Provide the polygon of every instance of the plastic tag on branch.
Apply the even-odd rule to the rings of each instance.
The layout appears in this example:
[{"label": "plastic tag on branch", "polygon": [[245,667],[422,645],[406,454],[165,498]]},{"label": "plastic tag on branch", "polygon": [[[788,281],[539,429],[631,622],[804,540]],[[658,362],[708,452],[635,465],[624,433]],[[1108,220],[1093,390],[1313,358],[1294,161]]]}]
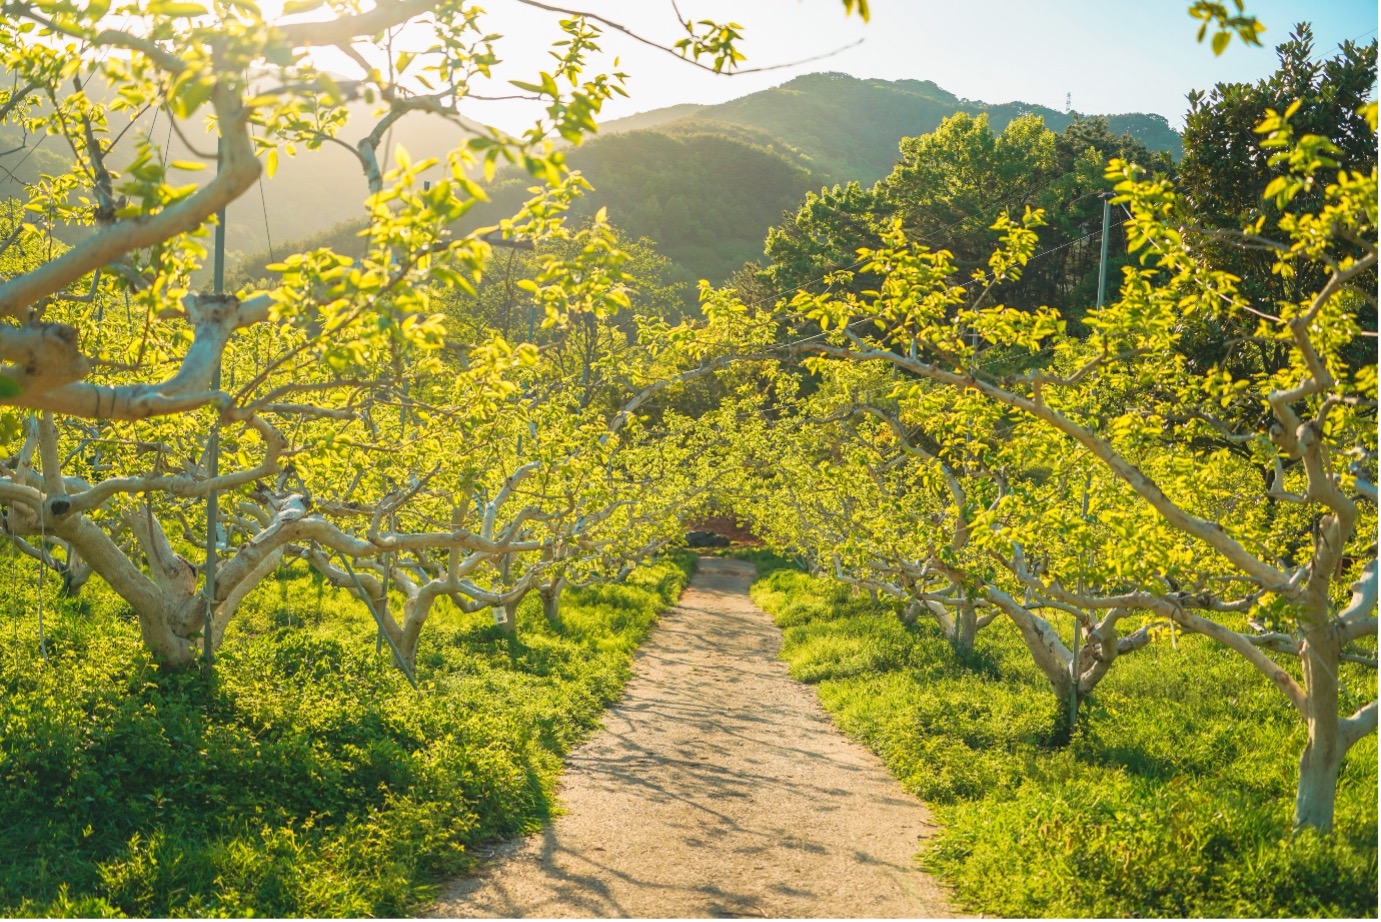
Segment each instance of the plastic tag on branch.
[{"label": "plastic tag on branch", "polygon": [[505,625],[508,621],[507,614],[504,608],[500,606],[496,606],[491,609],[492,611],[494,622],[497,625]]}]

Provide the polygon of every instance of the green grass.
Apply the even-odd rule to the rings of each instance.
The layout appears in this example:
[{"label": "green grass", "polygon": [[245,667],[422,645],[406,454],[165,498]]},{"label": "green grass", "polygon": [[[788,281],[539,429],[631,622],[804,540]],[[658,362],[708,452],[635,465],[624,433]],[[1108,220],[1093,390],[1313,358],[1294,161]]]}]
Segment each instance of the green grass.
[{"label": "green grass", "polygon": [[142,649],[132,616],[109,591],[93,583],[76,602],[45,595],[48,663],[38,655],[33,568],[0,556],[0,914],[7,916],[395,916],[407,914],[431,897],[439,880],[466,868],[469,845],[534,829],[550,814],[562,755],[590,733],[629,675],[632,652],[686,583],[695,558],[685,555],[638,570],[626,583],[566,593],[560,634],[548,628],[534,593],[519,611],[520,641],[511,647],[488,615],[438,609],[424,631],[417,669],[422,691],[414,692],[375,645],[374,625],[361,605],[303,572],[288,571],[261,587],[232,626],[213,676],[161,674]]},{"label": "green grass", "polygon": [[[1119,662],[1086,704],[1069,745],[1058,746],[1056,703],[1011,625],[1001,621],[980,633],[973,660],[962,667],[934,626],[902,624],[892,608],[855,597],[844,587],[779,567],[755,584],[752,596],[785,629],[783,656],[795,678],[817,684],[821,701],[842,729],[876,751],[905,788],[931,804],[944,827],[921,860],[952,885],[957,900],[971,910],[1006,916],[1330,916],[1377,916],[1377,740],[1374,734],[1356,745],[1342,770],[1335,835],[1295,834],[1289,828],[1303,727],[1281,695],[1236,655],[1199,637],[1159,642]],[[1350,665],[1345,706],[1354,707],[1376,694],[1375,673]]]}]

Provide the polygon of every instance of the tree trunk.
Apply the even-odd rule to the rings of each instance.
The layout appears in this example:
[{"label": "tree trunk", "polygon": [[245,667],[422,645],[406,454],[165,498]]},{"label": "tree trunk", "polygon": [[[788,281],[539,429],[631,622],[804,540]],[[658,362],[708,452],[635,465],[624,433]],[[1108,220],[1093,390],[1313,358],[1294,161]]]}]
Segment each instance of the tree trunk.
[{"label": "tree trunk", "polygon": [[[161,668],[176,670],[186,668],[196,663],[199,647],[195,641],[199,636],[200,619],[194,624],[183,624],[183,618],[196,591],[195,570],[180,571],[179,566],[168,564],[177,573],[168,574],[161,565],[168,562],[150,559],[150,567],[156,578],[152,579],[140,571],[102,529],[83,517],[77,516],[60,523],[55,530],[130,607],[136,615],[144,642]],[[158,557],[157,550],[151,548],[150,557]],[[152,540],[146,528],[145,540]]]},{"label": "tree trunk", "polygon": [[515,638],[517,634],[517,625],[516,621],[517,611],[521,600],[517,599],[493,609],[496,622],[504,634],[511,638]]},{"label": "tree trunk", "polygon": [[195,664],[198,658],[199,647],[191,639],[179,636],[169,626],[176,616],[175,612],[148,612],[136,610],[143,639],[152,652],[160,667],[174,671],[188,668]]},{"label": "tree trunk", "polygon": [[416,666],[416,657],[419,645],[423,621],[415,618],[405,618],[403,627],[396,635],[392,635],[402,663],[394,663],[404,667],[409,672],[415,674]]},{"label": "tree trunk", "polygon": [[1311,738],[1300,758],[1300,771],[1295,810],[1295,824],[1297,828],[1309,827],[1325,833],[1331,831],[1333,825],[1337,784],[1342,758],[1335,734],[1331,746],[1316,736],[1312,725],[1310,732]]},{"label": "tree trunk", "polygon": [[960,604],[958,616],[954,623],[954,629],[951,643],[956,653],[961,661],[966,660],[973,652],[978,626],[976,607],[972,602],[966,600]]},{"label": "tree trunk", "polygon": [[[1306,692],[1308,741],[1300,759],[1300,774],[1297,792],[1295,818],[1296,827],[1310,827],[1325,833],[1333,827],[1337,779],[1346,748],[1340,737],[1338,672],[1341,649],[1335,635],[1325,627],[1309,630],[1306,626],[1301,651]],[[1327,615],[1326,602],[1321,607]]]},{"label": "tree trunk", "polygon": [[59,572],[62,579],[61,590],[62,597],[74,599],[79,597],[84,587],[92,574],[92,570],[81,563],[79,559],[73,563],[70,563]]},{"label": "tree trunk", "polygon": [[991,587],[987,593],[990,601],[997,605],[1016,625],[1027,648],[1033,659],[1045,675],[1057,699],[1063,703],[1068,702],[1070,686],[1073,682],[1070,666],[1072,655],[1050,623],[1019,604],[1009,595]]},{"label": "tree trunk", "polygon": [[565,580],[561,580],[553,585],[539,590],[544,614],[549,625],[555,630],[561,630],[563,626],[560,615],[560,609],[562,586]]}]

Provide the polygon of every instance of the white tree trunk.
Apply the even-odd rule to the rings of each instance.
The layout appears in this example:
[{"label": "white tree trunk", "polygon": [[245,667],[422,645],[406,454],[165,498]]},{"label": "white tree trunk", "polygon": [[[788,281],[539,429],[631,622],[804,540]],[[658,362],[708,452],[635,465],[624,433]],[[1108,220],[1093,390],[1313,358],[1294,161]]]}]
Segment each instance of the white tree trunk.
[{"label": "white tree trunk", "polygon": [[517,612],[523,596],[520,596],[498,606],[495,611],[502,615],[502,621],[497,621],[498,625],[503,633],[511,639],[515,639],[518,633],[517,620]]},{"label": "white tree trunk", "polygon": [[[161,667],[173,669],[187,668],[197,660],[200,621],[194,624],[182,622],[195,590],[195,575],[188,581],[186,576],[176,573],[171,561],[149,564],[158,577],[170,577],[167,581],[151,579],[132,563],[123,550],[98,526],[81,516],[74,516],[58,525],[57,533],[74,548],[118,595],[129,605],[136,615],[144,642]],[[146,535],[158,554],[158,541],[145,529]]]},{"label": "white tree trunk", "polygon": [[1341,647],[1334,632],[1328,629],[1329,605],[1325,598],[1302,622],[1306,627],[1301,648],[1301,656],[1306,697],[1306,720],[1308,739],[1300,758],[1300,774],[1297,791],[1295,815],[1295,827],[1309,827],[1326,833],[1333,828],[1337,779],[1347,747],[1340,734],[1338,669],[1340,665]]},{"label": "white tree trunk", "polygon": [[548,623],[553,629],[559,630],[563,627],[560,614],[561,596],[565,580],[561,579],[550,585],[539,590],[542,602],[544,614]]}]

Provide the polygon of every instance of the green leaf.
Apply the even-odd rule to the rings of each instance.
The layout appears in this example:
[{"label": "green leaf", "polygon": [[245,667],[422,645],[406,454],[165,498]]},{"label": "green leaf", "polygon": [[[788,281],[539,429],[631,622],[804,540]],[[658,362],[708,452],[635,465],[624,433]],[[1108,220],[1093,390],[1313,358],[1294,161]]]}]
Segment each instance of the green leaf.
[{"label": "green leaf", "polygon": [[146,6],[146,12],[151,15],[173,17],[191,17],[202,16],[206,14],[206,10],[201,4],[179,0],[153,0]]},{"label": "green leaf", "polygon": [[23,391],[18,382],[4,375],[0,375],[0,399],[12,399],[19,396]]},{"label": "green leaf", "polygon": [[214,89],[215,84],[213,80],[207,79],[195,79],[184,82],[170,101],[170,105],[179,117],[186,118],[190,116],[209,99]]}]

